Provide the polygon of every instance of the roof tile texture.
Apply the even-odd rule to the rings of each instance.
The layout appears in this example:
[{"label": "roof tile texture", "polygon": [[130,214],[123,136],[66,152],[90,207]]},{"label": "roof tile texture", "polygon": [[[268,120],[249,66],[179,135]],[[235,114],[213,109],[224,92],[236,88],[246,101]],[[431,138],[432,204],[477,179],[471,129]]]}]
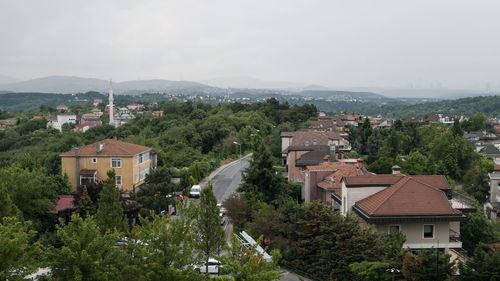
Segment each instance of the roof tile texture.
[{"label": "roof tile texture", "polygon": [[[120,141],[111,139],[106,139],[101,141],[81,147],[78,152],[79,156],[133,156],[138,154],[144,152],[151,150],[151,148],[149,147],[139,145]],[[70,150],[59,155],[62,156],[74,156],[75,153],[74,150]],[[98,150],[101,144],[103,144],[102,149],[99,153]]]}]

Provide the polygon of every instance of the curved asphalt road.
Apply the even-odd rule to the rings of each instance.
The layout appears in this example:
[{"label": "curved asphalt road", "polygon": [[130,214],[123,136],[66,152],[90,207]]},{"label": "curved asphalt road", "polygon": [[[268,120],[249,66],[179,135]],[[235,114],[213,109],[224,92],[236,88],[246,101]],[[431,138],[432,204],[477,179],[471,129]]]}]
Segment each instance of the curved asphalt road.
[{"label": "curved asphalt road", "polygon": [[250,156],[235,161],[231,163],[220,171],[212,178],[211,182],[213,186],[213,192],[217,199],[218,203],[221,203],[235,193],[237,189],[241,183],[242,177],[242,173],[249,165]]}]

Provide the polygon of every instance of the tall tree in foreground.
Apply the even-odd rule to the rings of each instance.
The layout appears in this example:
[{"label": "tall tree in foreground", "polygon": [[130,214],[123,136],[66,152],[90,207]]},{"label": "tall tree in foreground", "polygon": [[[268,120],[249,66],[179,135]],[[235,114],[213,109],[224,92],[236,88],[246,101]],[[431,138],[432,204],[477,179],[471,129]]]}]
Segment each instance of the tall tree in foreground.
[{"label": "tall tree in foreground", "polygon": [[261,145],[253,155],[253,158],[249,166],[245,171],[241,184],[238,190],[245,193],[245,196],[252,195],[250,196],[258,195],[262,195],[264,202],[276,204],[277,197],[281,192],[281,188],[284,183],[284,179],[276,171],[273,166],[271,155],[264,145]]},{"label": "tall tree in foreground", "polygon": [[4,217],[17,217],[21,215],[20,211],[10,198],[10,197],[7,192],[7,190],[4,184],[0,184],[0,220]]},{"label": "tall tree in foreground", "polygon": [[126,229],[125,221],[123,219],[123,209],[122,204],[120,201],[120,193],[116,186],[116,179],[114,170],[110,170],[107,174],[109,179],[106,180],[98,200],[98,208],[96,216],[96,221],[102,232],[118,230],[119,231],[125,231]]},{"label": "tall tree in foreground", "polygon": [[49,252],[49,265],[55,280],[117,280],[116,276],[120,271],[116,264],[121,262],[120,250],[114,247],[115,243],[119,240],[120,236],[117,232],[107,232],[102,234],[94,218],[90,217],[84,220],[75,214],[71,217],[71,221],[68,225],[58,226],[57,235],[63,246],[59,248],[52,248]]},{"label": "tall tree in foreground", "polygon": [[134,257],[137,261],[141,261],[139,267],[145,281],[146,280],[192,280],[201,279],[199,274],[194,271],[192,265],[196,263],[196,256],[194,252],[196,244],[195,236],[193,232],[194,219],[196,211],[193,204],[178,204],[179,208],[179,216],[175,218],[168,216],[163,216],[153,215],[152,221],[145,219],[141,219],[141,226],[135,227],[132,234],[134,238],[128,242],[133,249]]},{"label": "tall tree in foreground", "polygon": [[34,271],[37,267],[36,262],[41,255],[40,243],[32,243],[34,237],[36,233],[35,231],[31,230],[31,222],[21,222],[17,217],[5,217],[0,219],[0,280],[23,280],[24,276]]},{"label": "tall tree in foreground", "polygon": [[407,280],[448,280],[454,272],[454,268],[455,262],[450,262],[450,255],[446,253],[443,253],[434,249],[424,249],[417,254],[416,256],[408,252],[404,259],[402,271],[404,276]]},{"label": "tall tree in foreground", "polygon": [[467,281],[484,280],[498,280],[500,273],[500,253],[497,248],[494,248],[485,244],[480,244],[476,249],[474,253],[474,258],[467,260],[466,263],[460,263],[459,266],[460,276],[459,280]]},{"label": "tall tree in foreground", "polygon": [[236,280],[251,280],[268,281],[277,280],[283,276],[279,271],[279,267],[278,263],[281,257],[279,250],[274,250],[270,253],[272,257],[272,261],[268,262],[264,260],[261,254],[256,251],[256,247],[262,243],[262,236],[255,245],[248,248],[242,246],[240,242],[235,237],[231,237],[231,242],[230,255],[221,258],[223,265],[224,273],[230,274]]},{"label": "tall tree in foreground", "polygon": [[211,255],[216,254],[225,244],[225,234],[223,229],[220,224],[219,210],[217,206],[217,201],[212,190],[212,184],[202,189],[200,196],[200,201],[197,219],[195,226],[195,230],[197,234],[198,245],[197,245],[203,256],[206,263],[206,274],[208,274],[208,261]]}]

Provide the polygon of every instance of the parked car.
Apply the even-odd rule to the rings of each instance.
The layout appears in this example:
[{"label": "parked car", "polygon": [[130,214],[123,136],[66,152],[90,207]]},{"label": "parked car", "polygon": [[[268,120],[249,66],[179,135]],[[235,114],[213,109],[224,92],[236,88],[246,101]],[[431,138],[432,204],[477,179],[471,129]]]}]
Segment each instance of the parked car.
[{"label": "parked car", "polygon": [[[219,261],[213,258],[209,258],[208,265],[208,273],[211,274],[218,274],[219,272],[219,266],[221,265]],[[195,266],[195,269],[199,271],[201,273],[207,273],[206,265],[205,263],[199,266]]]},{"label": "parked car", "polygon": [[221,216],[225,216],[226,212],[227,212],[226,208],[223,207],[221,203],[218,203],[217,206],[219,209],[220,214]]},{"label": "parked car", "polygon": [[200,193],[201,189],[200,185],[193,185],[190,190],[189,197],[194,198],[198,198],[200,197]]},{"label": "parked car", "polygon": [[224,225],[226,223],[226,219],[225,216],[220,216],[221,221],[221,225]]}]

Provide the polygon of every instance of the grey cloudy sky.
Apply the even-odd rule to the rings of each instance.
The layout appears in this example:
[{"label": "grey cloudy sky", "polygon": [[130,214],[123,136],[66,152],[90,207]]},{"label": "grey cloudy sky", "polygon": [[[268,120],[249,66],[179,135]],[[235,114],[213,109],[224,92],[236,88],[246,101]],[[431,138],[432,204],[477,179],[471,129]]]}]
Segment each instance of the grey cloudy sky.
[{"label": "grey cloudy sky", "polygon": [[252,0],[248,1],[230,0],[88,1],[20,0],[16,1],[0,0],[0,73],[22,79],[27,79],[51,75],[70,75],[118,80],[162,78],[173,80],[203,80],[218,77],[247,75],[262,79],[322,84],[333,87],[371,86],[376,87],[426,87],[432,84],[450,88],[500,88],[500,1],[421,0],[410,1],[400,0],[332,1]]}]

